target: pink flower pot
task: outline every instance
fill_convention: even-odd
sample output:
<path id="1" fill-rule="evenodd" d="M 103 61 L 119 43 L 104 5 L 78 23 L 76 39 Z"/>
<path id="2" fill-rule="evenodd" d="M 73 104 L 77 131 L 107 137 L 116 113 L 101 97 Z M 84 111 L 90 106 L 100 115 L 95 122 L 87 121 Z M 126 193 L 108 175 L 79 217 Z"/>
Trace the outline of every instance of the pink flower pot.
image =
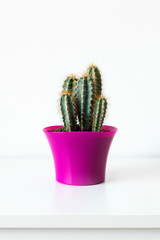
<path id="1" fill-rule="evenodd" d="M 104 132 L 49 132 L 49 130 L 53 130 L 62 126 L 52 126 L 44 128 L 43 130 L 47 138 L 53 155 L 55 167 L 56 175 L 56 180 L 61 183 L 65 184 L 74 185 L 89 185 L 101 183 L 105 181 L 105 173 L 107 158 L 112 140 L 115 135 L 117 128 L 110 126 L 103 125 Z"/>

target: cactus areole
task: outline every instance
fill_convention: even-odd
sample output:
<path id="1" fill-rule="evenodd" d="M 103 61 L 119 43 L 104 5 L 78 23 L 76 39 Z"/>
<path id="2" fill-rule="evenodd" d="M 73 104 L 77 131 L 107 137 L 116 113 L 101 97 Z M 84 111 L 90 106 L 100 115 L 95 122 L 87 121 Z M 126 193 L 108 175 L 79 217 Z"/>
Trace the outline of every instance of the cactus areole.
<path id="1" fill-rule="evenodd" d="M 72 74 L 65 79 L 62 88 L 60 99 L 60 108 L 63 122 L 63 126 L 53 126 L 45 128 L 43 130 L 48 140 L 53 155 L 56 173 L 56 180 L 61 183 L 72 185 L 88 185 L 100 183 L 105 181 L 105 171 L 107 158 L 111 143 L 116 132 L 117 128 L 110 126 L 102 125 L 105 118 L 108 104 L 107 105 L 107 100 L 102 94 L 102 79 L 100 71 L 97 66 L 92 64 L 87 69 L 85 73 L 79 78 Z"/>

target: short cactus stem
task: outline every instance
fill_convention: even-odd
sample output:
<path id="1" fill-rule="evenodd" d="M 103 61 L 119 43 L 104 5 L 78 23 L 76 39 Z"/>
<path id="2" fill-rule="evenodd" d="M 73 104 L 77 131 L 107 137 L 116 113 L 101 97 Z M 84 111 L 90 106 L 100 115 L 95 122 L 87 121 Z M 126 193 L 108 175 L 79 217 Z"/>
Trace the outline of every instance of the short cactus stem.
<path id="1" fill-rule="evenodd" d="M 70 94 L 68 93 L 64 93 L 66 94 L 62 94 L 60 101 L 61 110 L 64 124 L 65 131 L 75 131 L 76 129 L 76 118 L 74 106 L 72 98 Z"/>
<path id="2" fill-rule="evenodd" d="M 66 91 L 70 93 L 71 94 L 75 94 L 76 84 L 77 86 L 77 81 L 78 79 L 73 75 L 71 75 L 67 77 L 64 82 L 62 88 L 65 93 Z"/>
<path id="3" fill-rule="evenodd" d="M 73 102 L 76 116 L 77 114 L 77 108 L 76 99 L 76 95 L 77 83 L 78 79 L 75 77 L 76 76 L 72 74 L 68 76 L 65 80 L 62 87 L 63 90 L 62 93 L 69 93 L 72 97 Z"/>
<path id="4" fill-rule="evenodd" d="M 102 129 L 102 125 L 105 117 L 107 106 L 107 102 L 105 98 L 102 97 L 100 98 L 96 101 L 94 112 L 93 119 L 93 124 L 92 131 L 96 132 L 100 132 Z"/>
<path id="5" fill-rule="evenodd" d="M 87 69 L 87 73 L 93 80 L 93 82 L 95 86 L 95 94 L 98 99 L 101 95 L 102 91 L 102 83 L 101 74 L 97 66 L 96 66 L 92 64 L 93 65 L 90 65 Z"/>
<path id="6" fill-rule="evenodd" d="M 94 103 L 94 86 L 93 81 L 89 76 L 85 75 L 78 80 L 77 87 L 77 96 L 76 94 L 77 100 L 77 104 L 78 116 L 80 124 L 80 130 L 83 131 L 91 131 L 92 127 L 92 119 Z"/>

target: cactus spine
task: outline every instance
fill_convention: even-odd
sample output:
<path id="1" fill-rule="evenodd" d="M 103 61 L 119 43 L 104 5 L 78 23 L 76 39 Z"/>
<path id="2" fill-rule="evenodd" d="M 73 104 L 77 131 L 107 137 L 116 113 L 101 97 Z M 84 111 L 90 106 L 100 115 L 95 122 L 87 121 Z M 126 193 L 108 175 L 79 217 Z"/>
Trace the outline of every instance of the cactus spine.
<path id="1" fill-rule="evenodd" d="M 107 102 L 105 98 L 102 97 L 100 98 L 96 101 L 94 112 L 93 120 L 93 124 L 92 131 L 97 132 L 101 131 L 102 125 L 105 117 L 107 106 Z"/>
<path id="2" fill-rule="evenodd" d="M 62 94 L 60 101 L 61 110 L 63 119 L 64 125 L 66 131 L 75 131 L 76 129 L 76 118 L 74 106 L 72 98 L 70 94 L 69 93 L 66 93 Z"/>
<path id="3" fill-rule="evenodd" d="M 93 65 L 90 65 L 87 69 L 87 73 L 93 80 L 93 82 L 95 86 L 95 94 L 97 98 L 101 96 L 102 88 L 102 83 L 101 74 L 97 66 L 96 66 L 92 64 Z"/>
<path id="4" fill-rule="evenodd" d="M 89 77 L 87 75 L 83 75 L 78 81 L 77 86 L 77 102 L 78 116 L 80 124 L 80 130 L 83 131 L 91 131 L 92 125 L 92 115 L 93 111 L 94 93 L 94 87 L 93 80 Z"/>

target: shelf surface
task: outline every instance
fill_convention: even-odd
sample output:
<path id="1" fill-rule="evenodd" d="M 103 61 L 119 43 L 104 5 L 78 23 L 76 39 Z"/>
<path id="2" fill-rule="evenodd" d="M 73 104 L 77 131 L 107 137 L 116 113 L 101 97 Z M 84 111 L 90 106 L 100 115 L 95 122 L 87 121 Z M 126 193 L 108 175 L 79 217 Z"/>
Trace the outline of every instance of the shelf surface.
<path id="1" fill-rule="evenodd" d="M 0 159 L 0 228 L 160 228 L 160 158 L 109 158 L 107 164 L 106 179 L 105 183 L 89 186 L 71 186 L 61 184 L 55 181 L 54 166 L 52 159 L 22 159 L 18 158 L 8 159 Z"/>

